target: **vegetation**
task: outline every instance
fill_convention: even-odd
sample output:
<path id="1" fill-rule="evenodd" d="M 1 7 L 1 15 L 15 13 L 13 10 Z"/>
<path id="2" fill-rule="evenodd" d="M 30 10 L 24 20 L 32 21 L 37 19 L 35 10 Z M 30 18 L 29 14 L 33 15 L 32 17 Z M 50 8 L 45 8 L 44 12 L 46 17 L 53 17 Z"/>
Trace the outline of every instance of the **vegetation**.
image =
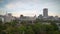
<path id="1" fill-rule="evenodd" d="M 12 22 L 8 22 L 3 24 L 3 23 L 0 23 L 0 34 L 60 34 L 60 31 L 58 29 L 57 25 L 54 22 L 50 22 L 51 24 L 42 24 L 43 22 L 36 21 L 36 23 L 33 24 L 26 24 L 25 20 L 24 22 L 21 22 L 21 24 L 18 23 L 18 21 L 12 21 Z M 18 24 L 20 25 L 18 26 Z M 49 22 L 49 21 L 48 21 Z"/>

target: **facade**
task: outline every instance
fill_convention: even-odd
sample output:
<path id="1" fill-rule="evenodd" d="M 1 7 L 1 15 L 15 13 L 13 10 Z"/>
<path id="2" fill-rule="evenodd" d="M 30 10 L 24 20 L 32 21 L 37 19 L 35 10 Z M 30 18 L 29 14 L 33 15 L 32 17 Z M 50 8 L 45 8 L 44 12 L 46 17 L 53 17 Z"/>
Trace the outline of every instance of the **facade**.
<path id="1" fill-rule="evenodd" d="M 54 17 L 52 16 L 48 16 L 48 20 L 54 21 Z"/>
<path id="2" fill-rule="evenodd" d="M 10 21 L 14 20 L 14 18 L 11 13 L 7 13 L 9 14 L 6 14 L 4 18 L 5 20 L 5 22 L 12 22 Z"/>
<path id="3" fill-rule="evenodd" d="M 36 15 L 33 17 L 25 16 L 21 15 L 19 20 L 24 21 L 32 21 L 36 19 Z"/>
<path id="4" fill-rule="evenodd" d="M 40 15 L 39 14 L 38 19 L 43 19 L 43 17 L 44 16 Z"/>
<path id="5" fill-rule="evenodd" d="M 4 21 L 4 16 L 0 15 L 0 19 L 3 23 Z"/>
<path id="6" fill-rule="evenodd" d="M 31 24 L 31 23 L 34 24 L 32 23 L 36 20 L 36 16 L 32 17 L 26 16 L 20 16 L 19 21 L 19 23 L 23 21 L 25 21 Z"/>
<path id="7" fill-rule="evenodd" d="M 55 20 L 59 20 L 59 17 L 57 16 L 54 17 Z"/>
<path id="8" fill-rule="evenodd" d="M 20 20 L 23 21 L 32 21 L 36 19 L 36 17 L 32 17 L 24 16 L 25 17 L 20 17 Z"/>
<path id="9" fill-rule="evenodd" d="M 48 9 L 46 8 L 43 9 L 43 14 L 44 18 L 47 17 L 48 17 Z"/>

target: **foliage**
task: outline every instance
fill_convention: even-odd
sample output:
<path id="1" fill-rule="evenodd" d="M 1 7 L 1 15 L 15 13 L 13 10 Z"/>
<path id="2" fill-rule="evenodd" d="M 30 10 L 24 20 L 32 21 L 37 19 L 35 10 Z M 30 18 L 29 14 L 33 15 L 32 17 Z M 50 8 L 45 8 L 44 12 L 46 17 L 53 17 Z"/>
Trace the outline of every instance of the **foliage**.
<path id="1" fill-rule="evenodd" d="M 21 22 L 21 23 L 18 27 L 17 24 L 19 24 L 18 21 L 15 21 L 4 23 L 5 24 L 1 23 L 0 26 L 0 34 L 60 34 L 60 31 L 59 31 L 57 26 L 54 22 L 46 21 L 52 23 L 50 24 L 41 24 L 45 22 L 40 22 L 37 20 L 38 21 L 34 24 L 26 24 L 26 22 L 25 21 Z"/>

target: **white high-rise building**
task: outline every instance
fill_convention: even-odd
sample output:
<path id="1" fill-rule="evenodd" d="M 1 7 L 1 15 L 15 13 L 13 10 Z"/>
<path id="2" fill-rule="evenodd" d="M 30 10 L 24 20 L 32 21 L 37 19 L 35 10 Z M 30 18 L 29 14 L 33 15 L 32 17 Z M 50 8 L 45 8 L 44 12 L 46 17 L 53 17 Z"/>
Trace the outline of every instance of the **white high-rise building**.
<path id="1" fill-rule="evenodd" d="M 43 15 L 44 17 L 48 17 L 48 8 L 44 8 L 43 11 Z"/>

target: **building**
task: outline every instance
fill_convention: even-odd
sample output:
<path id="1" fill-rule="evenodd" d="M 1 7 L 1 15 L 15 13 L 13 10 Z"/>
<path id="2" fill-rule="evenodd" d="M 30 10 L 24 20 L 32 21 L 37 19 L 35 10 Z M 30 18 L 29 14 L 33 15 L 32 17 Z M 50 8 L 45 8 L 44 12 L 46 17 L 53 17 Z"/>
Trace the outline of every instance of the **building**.
<path id="1" fill-rule="evenodd" d="M 14 19 L 13 18 L 11 13 L 7 13 L 9 14 L 6 14 L 4 18 L 5 20 L 5 22 L 10 22 Z"/>
<path id="2" fill-rule="evenodd" d="M 21 21 L 30 21 L 31 20 L 32 21 L 36 19 L 36 16 L 32 17 L 26 16 L 21 15 L 20 18 Z"/>
<path id="3" fill-rule="evenodd" d="M 48 20 L 54 21 L 54 17 L 52 16 L 48 16 Z"/>
<path id="4" fill-rule="evenodd" d="M 0 19 L 3 23 L 4 21 L 4 16 L 2 15 L 0 15 Z"/>
<path id="5" fill-rule="evenodd" d="M 43 19 L 43 18 L 42 14 L 38 16 L 38 19 Z"/>
<path id="6" fill-rule="evenodd" d="M 19 22 L 24 21 L 29 22 L 27 23 L 32 23 L 36 20 L 36 16 L 32 17 L 26 16 L 21 15 L 19 19 Z"/>
<path id="7" fill-rule="evenodd" d="M 44 8 L 43 10 L 43 14 L 44 18 L 47 18 L 48 16 L 48 8 Z"/>
<path id="8" fill-rule="evenodd" d="M 56 16 L 53 18 L 57 21 L 60 19 L 58 18 L 60 17 Z"/>

